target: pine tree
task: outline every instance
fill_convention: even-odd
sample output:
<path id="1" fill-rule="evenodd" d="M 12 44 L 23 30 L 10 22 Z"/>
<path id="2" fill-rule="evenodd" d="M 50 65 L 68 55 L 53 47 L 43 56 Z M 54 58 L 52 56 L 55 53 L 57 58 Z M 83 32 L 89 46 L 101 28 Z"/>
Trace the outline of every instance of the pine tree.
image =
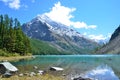
<path id="1" fill-rule="evenodd" d="M 28 37 L 25 36 L 27 35 L 22 34 L 24 35 L 24 39 L 25 51 L 25 55 L 27 55 L 27 53 L 31 52 L 31 48 L 30 41 Z"/>
<path id="2" fill-rule="evenodd" d="M 4 29 L 3 20 L 3 15 L 1 15 L 0 18 L 0 48 L 3 48 L 3 27 Z"/>
<path id="3" fill-rule="evenodd" d="M 9 19 L 8 15 L 4 15 L 4 41 L 3 39 L 4 43 L 3 41 L 4 44 L 3 45 L 5 49 L 7 46 L 8 41 L 9 33 L 8 33 L 10 25 L 10 17 Z"/>
<path id="4" fill-rule="evenodd" d="M 23 39 L 22 32 L 20 28 L 18 28 L 16 32 L 16 52 L 19 53 L 21 54 L 19 55 L 24 55 L 25 49 L 24 42 L 23 44 Z"/>
<path id="5" fill-rule="evenodd" d="M 31 50 L 30 42 L 28 37 L 22 32 L 20 23 L 17 19 L 16 17 L 13 21 L 13 19 L 8 17 L 8 15 L 4 15 L 4 18 L 3 15 L 0 15 L 0 49 L 4 49 L 8 51 L 8 52 L 15 53 L 19 53 L 21 55 L 27 55 L 27 52 L 28 54 Z"/>

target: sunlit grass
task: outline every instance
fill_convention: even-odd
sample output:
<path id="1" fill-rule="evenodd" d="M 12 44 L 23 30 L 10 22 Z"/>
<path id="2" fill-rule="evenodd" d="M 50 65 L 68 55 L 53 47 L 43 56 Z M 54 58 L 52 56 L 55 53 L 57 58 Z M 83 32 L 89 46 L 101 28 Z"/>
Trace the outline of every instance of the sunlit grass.
<path id="1" fill-rule="evenodd" d="M 65 78 L 61 76 L 61 77 L 51 75 L 47 74 L 46 75 L 42 75 L 32 76 L 33 77 L 26 76 L 20 77 L 16 75 L 14 76 L 9 77 L 11 78 L 0 78 L 0 80 L 65 80 Z"/>
<path id="2" fill-rule="evenodd" d="M 31 56 L 9 56 L 11 57 L 0 56 L 0 61 L 6 61 L 4 60 L 10 61 L 23 59 L 29 59 L 33 57 Z"/>

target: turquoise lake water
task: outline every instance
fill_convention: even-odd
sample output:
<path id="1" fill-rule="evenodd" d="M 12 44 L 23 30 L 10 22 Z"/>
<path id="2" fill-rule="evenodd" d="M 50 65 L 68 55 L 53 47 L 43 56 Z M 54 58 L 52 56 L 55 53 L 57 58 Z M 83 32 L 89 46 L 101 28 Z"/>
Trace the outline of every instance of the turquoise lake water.
<path id="1" fill-rule="evenodd" d="M 36 55 L 35 58 L 30 59 L 26 59 L 17 61 L 13 61 L 12 64 L 16 66 L 16 68 L 17 66 L 20 72 L 25 72 L 34 71 L 33 66 L 37 66 L 39 70 L 50 70 L 48 69 L 52 66 L 60 67 L 64 68 L 64 71 L 61 73 L 58 74 L 66 74 L 70 75 L 70 74 L 74 75 L 84 73 L 88 71 L 92 70 L 101 65 L 106 65 L 110 67 L 111 67 L 111 68 L 119 78 L 120 76 L 120 55 Z"/>

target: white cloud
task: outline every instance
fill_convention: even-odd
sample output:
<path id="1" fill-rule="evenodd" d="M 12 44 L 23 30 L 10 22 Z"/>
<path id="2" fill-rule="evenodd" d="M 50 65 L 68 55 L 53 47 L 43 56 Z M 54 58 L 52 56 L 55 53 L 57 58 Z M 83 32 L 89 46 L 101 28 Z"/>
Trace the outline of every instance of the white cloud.
<path id="1" fill-rule="evenodd" d="M 53 8 L 52 8 L 50 12 L 44 14 L 46 15 L 52 19 L 53 20 L 59 22 L 68 26 L 71 26 L 77 28 L 83 28 L 87 29 L 92 28 L 93 29 L 97 27 L 96 25 L 88 25 L 84 22 L 75 21 L 77 22 L 71 21 L 71 18 L 75 18 L 74 17 L 71 13 L 75 11 L 77 9 L 75 8 L 71 8 L 63 6 L 62 6 L 60 2 L 59 2 L 55 4 Z"/>
<path id="2" fill-rule="evenodd" d="M 15 9 L 19 9 L 20 7 L 20 1 L 18 0 L 13 0 L 10 4 L 9 2 L 9 7 Z"/>
<path id="3" fill-rule="evenodd" d="M 111 35 L 109 32 L 106 36 L 105 36 L 101 34 L 97 35 L 92 35 L 94 34 L 90 35 L 86 34 L 88 33 L 84 33 L 85 36 L 89 36 L 87 37 L 89 38 L 96 41 L 96 42 L 103 41 L 108 41 L 110 39 Z"/>
<path id="4" fill-rule="evenodd" d="M 89 35 L 88 37 L 91 39 L 93 39 L 97 41 L 101 40 L 105 40 L 107 38 L 101 34 L 99 35 Z"/>
<path id="5" fill-rule="evenodd" d="M 17 9 L 16 10 L 20 8 L 21 7 L 20 2 L 20 0 L 0 0 L 3 2 L 11 8 L 13 9 Z"/>
<path id="6" fill-rule="evenodd" d="M 87 29 L 90 28 L 94 29 L 98 26 L 94 25 L 89 25 L 87 28 Z"/>
<path id="7" fill-rule="evenodd" d="M 56 4 L 55 4 L 51 11 L 49 13 L 45 13 L 46 15 L 55 21 L 62 23 L 68 26 L 72 25 L 69 23 L 71 23 L 70 19 L 74 17 L 70 14 L 70 13 L 76 10 L 75 8 L 70 8 L 62 6 L 61 7 L 61 3 L 59 2 Z"/>
<path id="8" fill-rule="evenodd" d="M 88 28 L 94 29 L 98 26 L 94 25 L 88 25 L 84 22 L 71 22 L 72 25 L 76 28 L 81 28 L 90 29 Z"/>

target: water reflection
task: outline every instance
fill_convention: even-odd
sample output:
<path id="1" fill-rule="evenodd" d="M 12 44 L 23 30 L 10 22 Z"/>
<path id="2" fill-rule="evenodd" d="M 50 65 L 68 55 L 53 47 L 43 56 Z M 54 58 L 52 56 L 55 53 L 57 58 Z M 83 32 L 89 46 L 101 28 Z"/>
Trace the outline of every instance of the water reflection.
<path id="1" fill-rule="evenodd" d="M 93 69 L 96 69 L 94 68 L 98 67 L 96 70 L 100 69 L 101 67 L 99 68 L 98 66 L 102 64 L 106 64 L 108 65 L 112 68 L 111 70 L 117 75 L 120 77 L 120 61 L 119 63 L 120 59 L 120 56 L 118 55 L 59 55 L 61 56 L 57 55 L 45 55 L 41 56 L 37 55 L 36 57 L 35 55 L 35 58 L 27 60 L 23 60 L 12 62 L 12 64 L 13 64 L 20 69 L 18 70 L 22 72 L 28 71 L 32 71 L 34 70 L 33 67 L 36 66 L 39 68 L 37 69 L 44 70 L 48 70 L 50 66 L 56 66 L 64 68 L 63 74 L 72 75 L 70 74 L 74 75 L 84 73 L 88 71 L 89 71 L 93 70 L 91 73 L 95 72 Z M 107 75 L 109 72 L 110 71 L 107 71 Z M 108 74 L 111 75 L 111 74 L 112 73 Z M 90 74 L 89 74 L 89 75 L 93 76 Z M 105 68 L 104 70 L 106 70 Z"/>
<path id="2" fill-rule="evenodd" d="M 97 68 L 90 71 L 85 74 L 84 75 L 85 78 L 92 78 L 94 80 L 119 80 L 119 79 L 115 74 L 111 67 L 110 67 L 106 65 L 100 65 L 102 66 L 98 66 Z"/>

